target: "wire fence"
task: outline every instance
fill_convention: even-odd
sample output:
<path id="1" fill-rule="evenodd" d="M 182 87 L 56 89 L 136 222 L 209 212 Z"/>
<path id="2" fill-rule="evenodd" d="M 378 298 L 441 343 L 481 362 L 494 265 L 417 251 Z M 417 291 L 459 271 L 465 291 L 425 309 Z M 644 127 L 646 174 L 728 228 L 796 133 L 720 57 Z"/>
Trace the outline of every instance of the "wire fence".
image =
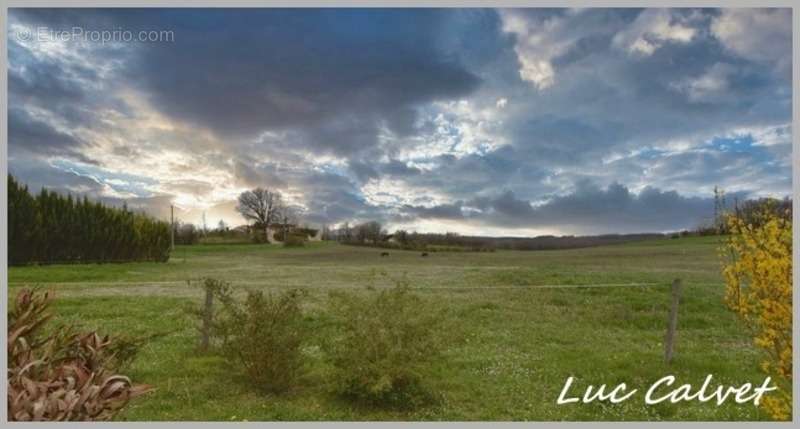
<path id="1" fill-rule="evenodd" d="M 605 283 L 583 284 L 533 284 L 511 285 L 481 286 L 410 286 L 409 289 L 420 290 L 512 290 L 535 289 L 569 289 L 647 287 L 669 286 L 670 282 L 633 282 L 631 283 Z M 33 282 L 19 281 L 9 282 L 8 286 L 104 286 L 108 287 L 143 286 L 189 285 L 197 282 L 201 279 L 193 279 L 189 280 L 159 281 L 114 281 L 108 282 L 102 281 L 44 282 Z M 323 289 L 328 288 L 347 289 L 390 288 L 395 286 L 355 285 L 343 285 L 339 283 L 316 283 L 312 285 L 283 285 L 272 282 L 254 281 L 234 281 L 228 282 L 234 286 L 249 286 L 275 288 Z M 721 285 L 724 283 L 699 283 L 698 284 Z"/>
<path id="2" fill-rule="evenodd" d="M 429 293 L 440 292 L 444 293 L 508 291 L 525 291 L 567 289 L 585 289 L 638 288 L 669 288 L 672 281 L 659 281 L 655 282 L 599 283 L 571 284 L 501 284 L 497 285 L 455 286 L 448 285 L 434 286 L 408 286 L 412 290 Z M 124 292 L 124 288 L 137 288 L 137 294 L 143 293 L 142 288 L 155 287 L 166 287 L 175 286 L 177 295 L 187 295 L 188 288 L 201 283 L 202 277 L 183 280 L 148 281 L 145 280 L 42 282 L 18 281 L 8 282 L 8 287 L 76 287 L 103 288 L 105 294 L 110 289 L 121 289 L 115 293 Z M 392 289 L 395 285 L 385 284 L 380 285 L 372 284 L 343 284 L 339 282 L 318 282 L 298 284 L 260 281 L 232 280 L 227 283 L 236 286 L 276 290 L 296 289 L 321 291 L 328 290 L 345 290 Z M 696 286 L 724 286 L 724 282 L 691 282 Z M 92 295 L 92 288 L 84 291 L 88 295 Z M 157 292 L 164 293 L 165 289 Z"/>

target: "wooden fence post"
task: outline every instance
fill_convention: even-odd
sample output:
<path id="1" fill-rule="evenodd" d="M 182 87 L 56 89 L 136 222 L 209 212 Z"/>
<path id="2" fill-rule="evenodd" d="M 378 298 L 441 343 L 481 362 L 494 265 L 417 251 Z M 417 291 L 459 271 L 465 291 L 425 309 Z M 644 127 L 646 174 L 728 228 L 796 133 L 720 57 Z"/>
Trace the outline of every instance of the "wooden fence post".
<path id="1" fill-rule="evenodd" d="M 676 337 L 678 309 L 681 291 L 681 279 L 675 279 L 672 284 L 671 291 L 672 300 L 665 340 L 665 361 L 667 364 L 671 363 L 673 357 L 675 337 Z"/>
<path id="2" fill-rule="evenodd" d="M 210 344 L 211 325 L 213 320 L 213 292 L 211 288 L 205 287 L 205 300 L 202 317 L 201 340 L 200 348 L 201 352 L 207 352 L 209 348 Z"/>

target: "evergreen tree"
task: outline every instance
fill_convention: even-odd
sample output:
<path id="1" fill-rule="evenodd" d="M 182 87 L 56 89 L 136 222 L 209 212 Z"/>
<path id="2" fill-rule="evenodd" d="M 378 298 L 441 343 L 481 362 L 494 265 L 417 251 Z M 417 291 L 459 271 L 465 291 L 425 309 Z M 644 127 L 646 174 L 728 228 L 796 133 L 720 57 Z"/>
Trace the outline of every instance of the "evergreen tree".
<path id="1" fill-rule="evenodd" d="M 125 206 L 121 209 L 107 207 L 98 202 L 91 202 L 85 197 L 78 199 L 43 189 L 35 196 L 31 195 L 26 186 L 20 184 L 9 174 L 8 179 L 8 223 L 9 265 L 36 263 L 64 263 L 69 262 L 92 263 L 119 261 L 152 261 L 167 262 L 170 250 L 170 232 L 168 224 L 139 213 L 134 213 Z"/>

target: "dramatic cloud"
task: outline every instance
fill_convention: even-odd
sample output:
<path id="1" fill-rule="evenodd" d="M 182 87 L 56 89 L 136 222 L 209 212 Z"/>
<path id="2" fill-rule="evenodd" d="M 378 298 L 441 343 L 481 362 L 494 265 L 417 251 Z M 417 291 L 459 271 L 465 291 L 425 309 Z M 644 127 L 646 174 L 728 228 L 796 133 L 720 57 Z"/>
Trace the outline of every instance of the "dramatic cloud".
<path id="1" fill-rule="evenodd" d="M 182 220 L 242 224 L 234 209 L 236 196 L 245 189 L 263 185 L 280 191 L 303 212 L 305 222 L 334 224 L 374 219 L 411 230 L 504 235 L 662 231 L 689 228 L 708 220 L 711 191 L 716 185 L 740 196 L 785 196 L 791 193 L 791 9 L 25 9 L 15 8 L 9 13 L 9 169 L 33 188 L 47 187 L 138 208 L 163 217 L 174 203 Z M 169 35 L 160 41 L 104 41 L 54 36 L 77 27 L 85 31 L 115 30 Z"/>
<path id="2" fill-rule="evenodd" d="M 13 146 L 15 150 L 29 152 L 35 154 L 45 154 L 67 156 L 72 156 L 83 159 L 79 151 L 82 143 L 72 135 L 55 129 L 47 120 L 34 118 L 29 112 L 19 108 L 10 107 L 8 112 L 9 134 L 13 135 L 18 145 Z"/>
<path id="3" fill-rule="evenodd" d="M 613 43 L 632 54 L 649 56 L 666 43 L 689 43 L 695 35 L 697 30 L 690 25 L 697 15 L 693 14 L 687 17 L 665 9 L 648 9 L 639 14 L 632 24 L 614 36 Z"/>
<path id="4" fill-rule="evenodd" d="M 648 186 L 636 195 L 626 187 L 614 182 L 604 190 L 587 181 L 581 181 L 572 193 L 555 197 L 540 205 L 533 206 L 529 201 L 517 198 L 512 191 L 506 191 L 494 197 L 484 197 L 465 202 L 427 207 L 404 206 L 404 213 L 427 219 L 460 220 L 473 225 L 492 227 L 510 227 L 540 229 L 548 231 L 555 230 L 571 234 L 615 233 L 620 231 L 637 232 L 665 231 L 697 227 L 698 221 L 708 222 L 712 219 L 714 203 L 712 198 L 684 197 L 673 191 L 662 191 Z"/>
<path id="5" fill-rule="evenodd" d="M 722 11 L 720 15 L 713 20 L 711 30 L 726 48 L 737 55 L 749 60 L 770 63 L 781 73 L 790 78 L 791 73 L 792 17 L 791 12 L 784 9 L 761 9 L 757 10 L 741 9 L 727 9 Z"/>
<path id="6" fill-rule="evenodd" d="M 587 14 L 580 10 L 551 11 L 529 10 L 512 10 L 501 11 L 504 32 L 513 34 L 516 40 L 515 49 L 520 66 L 519 75 L 522 80 L 530 82 L 538 89 L 544 89 L 554 85 L 556 78 L 556 70 L 553 62 L 559 57 L 566 55 L 572 50 L 590 48 L 586 45 L 590 37 L 607 37 L 613 34 L 604 14 Z M 615 19 L 625 19 L 623 16 Z M 579 26 L 582 30 L 576 31 Z"/>
<path id="7" fill-rule="evenodd" d="M 141 88 L 149 95 L 151 103 L 164 113 L 213 130 L 223 137 L 252 137 L 266 130 L 295 130 L 310 148 L 346 155 L 376 144 L 378 134 L 384 129 L 403 136 L 414 131 L 415 107 L 429 102 L 466 96 L 478 86 L 478 78 L 460 66 L 456 58 L 437 51 L 429 41 L 436 37 L 436 28 L 443 19 L 441 11 L 342 11 L 321 9 L 304 11 L 275 9 L 254 11 L 219 11 L 214 13 L 214 25 L 198 24 L 197 20 L 160 17 L 154 22 L 170 28 L 180 35 L 178 42 L 141 50 L 128 73 L 132 78 L 141 77 Z M 117 18 L 124 24 L 127 16 L 122 12 Z"/>
<path id="8" fill-rule="evenodd" d="M 728 94 L 729 80 L 735 71 L 734 67 L 728 64 L 722 63 L 716 63 L 700 75 L 695 77 L 690 77 L 675 83 L 675 88 L 686 95 L 690 102 L 716 101 L 720 97 L 724 97 Z"/>

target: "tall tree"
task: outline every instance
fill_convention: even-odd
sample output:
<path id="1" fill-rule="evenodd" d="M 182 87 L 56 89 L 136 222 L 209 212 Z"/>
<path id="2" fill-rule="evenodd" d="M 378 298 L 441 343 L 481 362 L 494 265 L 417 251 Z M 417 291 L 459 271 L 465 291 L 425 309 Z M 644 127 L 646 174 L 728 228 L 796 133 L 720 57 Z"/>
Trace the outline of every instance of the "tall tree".
<path id="1" fill-rule="evenodd" d="M 282 236 L 284 243 L 288 237 L 289 229 L 289 225 L 297 222 L 297 217 L 299 210 L 295 207 L 281 201 L 276 211 L 277 215 L 277 219 L 281 225 L 282 231 Z"/>
<path id="2" fill-rule="evenodd" d="M 168 224 L 151 218 L 141 213 L 134 213 L 125 204 L 122 209 L 107 207 L 97 202 L 90 202 L 86 197 L 74 199 L 71 195 L 63 196 L 43 188 L 36 196 L 32 195 L 25 186 L 18 183 L 9 174 L 8 179 L 8 230 L 9 264 L 18 265 L 31 263 L 137 261 L 147 260 L 168 261 L 170 249 Z"/>
<path id="3" fill-rule="evenodd" d="M 263 229 L 267 243 L 269 240 L 269 230 L 270 226 L 277 218 L 279 208 L 282 204 L 282 197 L 280 192 L 273 191 L 261 187 L 244 192 L 239 195 L 236 209 L 246 220 L 255 222 L 255 227 Z"/>

